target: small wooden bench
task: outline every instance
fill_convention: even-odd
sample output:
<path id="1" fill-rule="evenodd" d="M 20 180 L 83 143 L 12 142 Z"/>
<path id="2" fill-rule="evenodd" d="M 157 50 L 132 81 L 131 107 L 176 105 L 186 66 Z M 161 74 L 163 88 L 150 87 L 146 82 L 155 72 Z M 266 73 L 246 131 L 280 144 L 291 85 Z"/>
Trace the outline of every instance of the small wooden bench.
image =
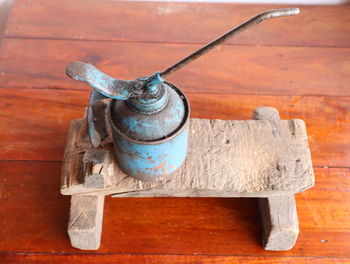
<path id="1" fill-rule="evenodd" d="M 87 122 L 85 118 L 73 121 L 69 133 L 62 171 L 61 194 L 72 195 L 68 231 L 72 246 L 81 249 L 97 249 L 100 244 L 103 214 L 104 196 L 109 194 L 118 197 L 257 197 L 263 225 L 263 245 L 266 250 L 289 250 L 294 246 L 299 232 L 298 220 L 294 195 L 314 186 L 314 177 L 306 130 L 304 121 L 298 119 L 290 120 L 280 120 L 277 109 L 266 107 L 254 109 L 253 120 L 233 121 L 198 119 L 191 119 L 189 133 L 189 147 L 187 159 L 181 168 L 169 179 L 161 179 L 154 182 L 143 182 L 128 176 L 120 170 L 114 158 L 114 151 L 111 138 L 108 134 L 101 147 L 95 148 L 91 145 L 87 131 Z"/>

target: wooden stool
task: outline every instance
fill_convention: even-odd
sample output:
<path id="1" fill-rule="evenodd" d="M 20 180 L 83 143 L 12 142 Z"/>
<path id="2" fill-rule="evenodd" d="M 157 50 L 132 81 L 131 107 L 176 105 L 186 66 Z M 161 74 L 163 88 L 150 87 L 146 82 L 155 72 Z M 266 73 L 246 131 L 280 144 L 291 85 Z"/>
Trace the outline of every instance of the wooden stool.
<path id="1" fill-rule="evenodd" d="M 72 195 L 68 232 L 73 247 L 88 250 L 99 249 L 102 227 L 104 196 L 109 194 L 118 197 L 257 197 L 263 225 L 263 245 L 266 250 L 289 250 L 294 246 L 299 232 L 298 221 L 294 194 L 305 190 L 314 186 L 314 177 L 305 124 L 302 120 L 280 120 L 277 109 L 266 107 L 254 109 L 253 120 L 234 121 L 191 119 L 189 131 L 189 149 L 186 161 L 173 177 L 152 182 L 142 182 L 126 175 L 119 168 L 114 158 L 114 151 L 109 131 L 101 147 L 94 148 L 88 138 L 86 118 L 74 120 L 71 125 L 62 170 L 61 194 Z"/>

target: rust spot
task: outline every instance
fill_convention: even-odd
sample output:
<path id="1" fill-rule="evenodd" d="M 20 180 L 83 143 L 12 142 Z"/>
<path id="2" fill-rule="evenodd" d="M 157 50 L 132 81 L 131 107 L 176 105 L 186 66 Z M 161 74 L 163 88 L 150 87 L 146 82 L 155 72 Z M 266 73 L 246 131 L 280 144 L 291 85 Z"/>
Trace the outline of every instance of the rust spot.
<path id="1" fill-rule="evenodd" d="M 152 169 L 156 172 L 159 170 L 164 169 L 165 165 L 165 162 L 162 163 Z"/>

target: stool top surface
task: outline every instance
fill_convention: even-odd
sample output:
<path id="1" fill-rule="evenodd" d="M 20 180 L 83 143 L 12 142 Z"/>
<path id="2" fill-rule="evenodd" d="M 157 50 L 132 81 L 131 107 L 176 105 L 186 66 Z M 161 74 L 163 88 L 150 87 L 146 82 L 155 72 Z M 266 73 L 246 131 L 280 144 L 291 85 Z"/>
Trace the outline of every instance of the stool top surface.
<path id="1" fill-rule="evenodd" d="M 67 194 L 99 192 L 120 197 L 176 196 L 183 197 L 263 197 L 304 191 L 314 185 L 314 177 L 306 130 L 304 121 L 299 119 L 287 120 L 249 120 L 241 121 L 197 119 L 191 119 L 189 130 L 189 148 L 187 158 L 182 167 L 174 174 L 172 178 L 162 179 L 152 182 L 143 182 L 128 176 L 119 169 L 114 158 L 113 148 L 110 146 L 104 149 L 110 152 L 110 161 L 107 178 L 107 186 L 101 190 L 89 188 L 84 188 L 80 174 L 77 170 L 76 161 L 82 158 L 81 152 L 91 147 L 87 139 L 85 119 L 73 121 L 66 152 L 70 149 L 69 157 L 64 160 L 61 190 L 62 194 Z"/>

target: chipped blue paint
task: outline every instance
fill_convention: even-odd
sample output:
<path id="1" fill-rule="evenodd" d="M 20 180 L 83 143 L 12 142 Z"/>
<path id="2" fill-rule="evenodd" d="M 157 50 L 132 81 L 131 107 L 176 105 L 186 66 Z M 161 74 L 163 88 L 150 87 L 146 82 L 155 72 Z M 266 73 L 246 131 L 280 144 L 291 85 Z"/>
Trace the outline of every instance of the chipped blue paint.
<path id="1" fill-rule="evenodd" d="M 105 74 L 92 68 L 87 68 L 84 76 L 77 75 L 71 76 L 76 80 L 77 80 L 85 82 L 92 87 L 105 96 L 121 100 L 125 100 L 129 98 L 129 95 L 123 90 L 120 91 L 120 94 L 114 96 L 111 92 L 111 87 L 113 87 L 113 83 L 116 79 L 112 78 Z"/>
<path id="2" fill-rule="evenodd" d="M 147 78 L 146 87 L 147 85 L 147 90 L 152 93 L 152 92 L 156 92 L 158 88 L 158 85 L 164 82 L 164 79 L 160 77 L 160 72 L 157 72 L 152 75 L 148 77 Z"/>
<path id="3" fill-rule="evenodd" d="M 109 113 L 111 122 L 116 156 L 119 165 L 122 170 L 130 176 L 134 177 L 141 180 L 150 181 L 154 180 L 162 176 L 168 176 L 179 168 L 182 164 L 187 154 L 189 107 L 188 102 L 181 91 L 173 85 L 166 83 L 164 88 L 168 89 L 169 100 L 166 106 L 163 110 L 156 113 L 147 115 L 135 113 L 123 102 L 115 100 L 111 104 Z"/>
<path id="4" fill-rule="evenodd" d="M 156 144 L 147 144 L 137 143 L 128 140 L 120 134 L 115 133 L 113 136 L 117 160 L 123 171 L 127 174 L 141 180 L 148 181 L 152 181 L 162 176 L 168 176 L 175 172 L 182 164 L 186 157 L 188 145 L 188 124 L 186 124 L 182 131 L 176 136 L 167 141 Z"/>
<path id="5" fill-rule="evenodd" d="M 76 80 L 85 82 L 103 95 L 110 98 L 121 100 L 126 100 L 130 97 L 132 85 L 135 81 L 124 80 L 120 80 L 113 78 L 97 69 L 97 68 L 90 64 L 79 62 L 72 62 L 67 68 L 67 74 L 72 78 Z"/>

